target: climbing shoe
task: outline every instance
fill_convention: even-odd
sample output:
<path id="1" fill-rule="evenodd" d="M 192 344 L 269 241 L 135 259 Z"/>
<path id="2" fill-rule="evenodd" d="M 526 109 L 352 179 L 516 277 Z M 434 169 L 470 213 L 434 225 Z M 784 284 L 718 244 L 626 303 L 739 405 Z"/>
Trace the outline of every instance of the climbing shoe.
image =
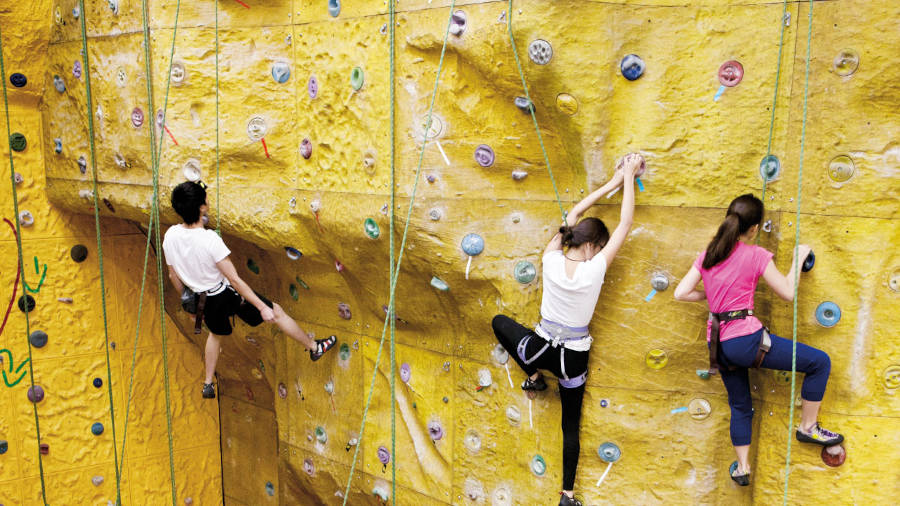
<path id="1" fill-rule="evenodd" d="M 547 385 L 544 380 L 542 375 L 539 375 L 535 381 L 527 377 L 521 386 L 521 389 L 527 391 L 542 391 L 546 389 Z"/>
<path id="2" fill-rule="evenodd" d="M 583 506 L 582 502 L 577 499 L 573 497 L 571 498 L 566 494 L 561 492 L 560 494 L 561 496 L 559 506 Z"/>
<path id="3" fill-rule="evenodd" d="M 211 383 L 204 383 L 202 390 L 202 397 L 206 399 L 214 399 L 216 396 L 214 385 Z"/>
<path id="4" fill-rule="evenodd" d="M 802 428 L 797 428 L 796 435 L 797 440 L 801 442 L 818 444 L 827 447 L 837 445 L 843 442 L 844 438 L 841 434 L 835 433 L 822 428 L 818 422 L 812 428 L 808 433 L 803 431 Z"/>
<path id="5" fill-rule="evenodd" d="M 328 338 L 316 340 L 316 347 L 314 350 L 310 350 L 310 357 L 312 361 L 316 361 L 320 358 L 330 349 L 336 344 L 337 340 L 335 336 L 329 336 Z"/>
<path id="6" fill-rule="evenodd" d="M 731 479 L 741 486 L 749 486 L 750 482 L 750 473 L 741 474 L 737 474 L 738 462 L 734 461 L 729 468 L 729 472 Z"/>

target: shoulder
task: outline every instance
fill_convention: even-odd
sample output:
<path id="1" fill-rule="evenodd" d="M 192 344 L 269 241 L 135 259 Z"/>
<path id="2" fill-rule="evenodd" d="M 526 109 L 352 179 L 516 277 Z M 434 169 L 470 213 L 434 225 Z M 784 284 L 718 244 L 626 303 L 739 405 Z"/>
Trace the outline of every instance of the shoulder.
<path id="1" fill-rule="evenodd" d="M 747 251 L 755 257 L 768 259 L 774 256 L 774 254 L 768 250 L 760 246 L 756 245 L 747 245 Z"/>
<path id="2" fill-rule="evenodd" d="M 545 262 L 556 260 L 564 258 L 564 254 L 562 250 L 552 250 L 545 253 L 542 258 L 542 261 Z"/>

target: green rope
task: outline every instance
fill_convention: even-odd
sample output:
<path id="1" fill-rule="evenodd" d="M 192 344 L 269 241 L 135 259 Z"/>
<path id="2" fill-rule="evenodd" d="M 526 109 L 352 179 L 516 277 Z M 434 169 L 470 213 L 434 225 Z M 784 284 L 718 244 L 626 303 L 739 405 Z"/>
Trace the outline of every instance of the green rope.
<path id="1" fill-rule="evenodd" d="M 21 227 L 18 219 L 19 211 L 14 168 L 13 149 L 8 149 L 10 169 L 10 179 L 14 212 L 15 230 L 18 259 L 18 268 L 21 273 L 22 297 L 27 297 L 26 280 L 21 233 Z M 32 403 L 38 447 L 38 459 L 42 498 L 43 504 L 47 506 L 46 487 L 42 457 L 40 451 L 41 439 L 37 403 Z M 7 93 L 5 65 L 3 57 L 2 30 L 0 33 L 0 80 L 2 84 L 5 116 L 8 140 L 11 133 L 8 95 Z M 31 389 L 35 387 L 33 368 L 32 346 L 28 337 L 31 334 L 29 312 L 25 310 L 26 333 L 25 331 L 28 354 L 28 367 Z"/>
<path id="2" fill-rule="evenodd" d="M 438 67 L 426 122 L 423 137 L 413 188 L 408 207 L 398 255 L 390 280 L 390 295 L 389 306 L 382 330 L 380 343 L 377 353 L 368 395 L 363 413 L 360 431 L 344 495 L 343 505 L 346 506 L 353 477 L 366 425 L 367 414 L 370 406 L 387 329 L 390 323 L 393 333 L 395 304 L 395 292 L 407 239 L 410 221 L 424 158 L 424 153 L 428 138 L 427 133 L 431 127 L 434 106 L 443 65 L 455 1 L 451 0 L 451 4 Z M 395 7 L 394 0 L 389 0 L 390 32 L 390 65 L 393 70 L 395 60 L 394 53 Z M 394 177 L 395 144 L 392 140 L 391 148 L 392 172 L 392 203 L 396 186 Z M 394 135 L 393 87 L 393 81 L 390 86 L 392 107 L 391 114 L 391 135 Z M 392 496 L 396 502 L 396 480 L 391 484 L 394 488 Z M 392 426 L 392 448 L 395 448 L 395 434 Z M 390 227 L 393 227 L 394 206 L 392 206 Z M 395 451 L 392 455 L 392 462 L 396 459 Z M 392 399 L 394 393 L 392 388 Z"/>
<path id="3" fill-rule="evenodd" d="M 790 399 L 788 436 L 783 499 L 783 504 L 787 506 L 787 495 L 789 487 L 789 483 L 792 443 L 793 439 L 794 401 L 796 393 L 796 362 L 798 323 L 798 295 L 800 270 L 804 259 L 797 258 L 800 238 L 800 222 L 803 167 L 807 121 L 809 80 L 813 21 L 813 0 L 809 0 L 808 28 L 803 105 L 803 112 L 800 149 L 797 186 L 796 222 L 795 235 L 794 256 L 796 263 L 794 277 L 792 344 L 791 392 Z"/>
<path id="4" fill-rule="evenodd" d="M 530 112 L 537 135 L 547 169 L 555 194 L 558 206 L 564 223 L 566 219 L 566 213 L 562 204 L 555 179 L 552 172 L 548 154 L 544 145 L 540 128 L 537 121 L 534 103 L 531 98 L 515 43 L 512 27 L 512 0 L 508 0 L 507 21 L 509 36 L 518 71 L 521 79 L 524 91 L 530 105 Z"/>
<path id="5" fill-rule="evenodd" d="M 219 154 L 219 137 L 220 133 L 219 110 L 219 39 L 218 16 L 218 0 L 215 0 L 215 85 L 216 93 L 215 97 L 216 101 L 216 146 L 215 151 L 216 173 L 216 231 L 221 237 L 221 223 L 219 207 L 220 203 Z"/>
<path id="6" fill-rule="evenodd" d="M 392 276 L 395 270 L 395 211 L 396 207 L 395 148 L 395 111 L 396 107 L 395 90 L 395 3 L 391 0 L 389 19 L 391 27 L 389 35 L 389 48 L 390 52 L 389 65 L 389 88 L 390 110 L 389 139 L 391 144 L 390 157 L 391 177 L 390 220 L 389 224 L 390 260 L 390 272 Z M 396 460 L 396 399 L 395 395 L 396 379 L 395 318 L 394 309 L 395 285 L 391 283 L 389 306 L 389 310 L 386 316 L 390 321 L 390 368 L 391 372 L 390 381 L 391 407 L 391 455 L 395 457 L 391 459 L 392 477 L 392 505 L 396 506 Z M 423 132 L 423 137 L 427 138 L 428 127 Z M 435 99 L 432 95 L 432 107 Z M 431 116 L 429 113 L 429 124 Z"/>
<path id="7" fill-rule="evenodd" d="M 100 226 L 99 205 L 99 194 L 97 180 L 95 133 L 93 117 L 93 107 L 89 53 L 87 45 L 86 19 L 87 15 L 83 0 L 79 0 L 81 12 L 80 21 L 82 40 L 82 50 L 83 72 L 85 80 L 85 89 L 91 165 L 93 196 L 93 207 L 95 222 L 95 233 L 97 242 L 101 297 L 107 373 L 107 387 L 116 476 L 116 502 L 121 504 L 121 469 L 119 465 L 116 431 L 116 426 L 109 347 L 108 311 L 106 300 L 106 289 L 104 269 L 104 258 Z"/>

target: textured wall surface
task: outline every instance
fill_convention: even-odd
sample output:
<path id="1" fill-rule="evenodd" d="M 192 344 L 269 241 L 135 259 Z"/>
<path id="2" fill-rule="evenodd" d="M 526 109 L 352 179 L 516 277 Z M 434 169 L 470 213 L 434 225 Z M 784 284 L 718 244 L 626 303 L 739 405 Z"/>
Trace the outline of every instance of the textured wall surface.
<path id="1" fill-rule="evenodd" d="M 787 271 L 796 227 L 818 256 L 799 288 L 799 338 L 830 353 L 833 372 L 820 419 L 847 436 L 845 464 L 828 468 L 815 447 L 793 445 L 790 503 L 876 503 L 900 495 L 900 380 L 898 223 L 900 188 L 900 71 L 897 62 L 899 4 L 891 0 L 815 1 L 802 188 L 798 196 L 808 3 L 791 1 L 783 48 L 779 53 L 783 4 L 737 0 L 613 2 L 516 0 L 513 31 L 561 197 L 567 206 L 608 178 L 616 158 L 638 150 L 648 161 L 631 236 L 609 271 L 591 329 L 595 337 L 582 426 L 582 453 L 576 489 L 587 504 L 777 504 L 782 496 L 790 398 L 789 377 L 769 371 L 751 371 L 756 406 L 753 486 L 741 490 L 729 478 L 728 405 L 719 379 L 703 380 L 694 371 L 706 367 L 703 306 L 673 302 L 670 289 L 647 300 L 655 273 L 675 284 L 708 240 L 734 195 L 763 188 L 759 168 L 770 138 L 782 168 L 765 190 L 771 229 L 760 238 Z M 334 334 L 347 348 L 312 365 L 300 346 L 268 327 L 240 328 L 223 346 L 220 374 L 223 481 L 227 504 L 335 504 L 341 501 L 377 355 L 388 292 L 390 166 L 387 7 L 383 1 L 344 2 L 333 17 L 326 1 L 219 1 L 219 152 L 217 201 L 214 1 L 181 4 L 173 59 L 178 69 L 169 94 L 161 171 L 165 190 L 184 180 L 184 166 L 196 167 L 211 189 L 212 219 L 219 219 L 240 271 L 254 288 L 278 301 L 317 336 Z M 410 379 L 397 385 L 397 494 L 400 504 L 551 504 L 560 483 L 561 461 L 558 396 L 552 388 L 531 401 L 518 388 L 523 373 L 492 361 L 491 316 L 501 311 L 530 324 L 538 319 L 541 279 L 519 284 L 512 273 L 520 260 L 536 265 L 560 215 L 531 119 L 512 102 L 523 93 L 507 31 L 506 2 L 460 2 L 468 23 L 460 36 L 450 36 L 419 184 L 397 291 L 397 362 L 409 365 Z M 66 214 L 40 218 L 56 223 L 89 209 L 77 160 L 87 155 L 87 112 L 99 119 L 97 138 L 103 214 L 146 223 L 150 204 L 149 135 L 156 111 L 148 111 L 139 3 L 122 1 L 116 14 L 102 2 L 91 2 L 87 15 L 96 110 L 85 111 L 84 80 L 71 72 L 81 47 L 70 0 L 60 0 L 43 70 L 43 122 L 33 150 L 43 150 L 48 196 Z M 400 2 L 396 28 L 397 227 L 409 203 L 449 9 L 447 0 Z M 374 490 L 390 490 L 390 471 L 378 459 L 379 446 L 390 447 L 390 368 L 382 354 L 349 504 L 378 503 Z M 154 102 L 163 108 L 176 12 L 175 2 L 150 1 Z M 757 309 L 775 333 L 791 336 L 792 308 L 762 287 Z M 461 238 L 470 231 L 487 243 L 466 280 Z M 743 81 L 722 91 L 716 72 L 729 59 L 743 64 Z M 595 450 L 606 441 L 623 450 L 600 488 L 594 485 L 607 467 Z M 826 300 L 838 304 L 843 316 L 833 328 L 818 325 L 815 309 Z M 625 80 L 618 64 L 627 54 L 638 54 L 647 66 L 639 80 Z M 552 44 L 553 56 L 542 66 L 528 59 L 528 45 L 539 38 Z M 618 195 L 590 211 L 610 223 L 618 221 Z M 191 325 L 169 292 L 167 309 L 179 329 Z M 484 168 L 473 155 L 481 143 L 493 148 L 494 163 Z M 256 116 L 266 125 L 263 140 L 247 134 Z M 372 218 L 381 231 L 374 240 L 365 234 L 364 219 Z M 548 463 L 542 477 L 531 471 L 536 454 Z M 122 272 L 120 285 L 134 286 L 139 271 Z M 272 78 L 273 66 L 291 69 L 284 83 Z M 350 83 L 357 66 L 365 77 L 358 91 Z M 433 275 L 448 283 L 448 292 L 430 287 Z M 482 371 L 490 371 L 492 385 L 478 390 Z M 303 252 L 297 261 L 284 256 L 285 246 Z M 428 429 L 437 423 L 444 435 L 433 442 Z M 54 75 L 66 81 L 64 93 L 52 87 Z M 349 305 L 351 318 L 340 317 L 338 303 Z"/>
<path id="2" fill-rule="evenodd" d="M 47 151 L 42 146 L 41 96 L 54 85 L 45 79 L 52 20 L 50 2 L 4 2 L 0 9 L 11 130 L 25 135 L 26 149 L 13 152 L 14 169 L 22 181 L 16 184 L 19 209 L 31 213 L 33 225 L 22 228 L 24 274 L 36 306 L 29 314 L 31 329 L 46 332 L 46 346 L 29 349 L 25 317 L 16 304 L 23 291 L 18 273 L 13 204 L 7 142 L 2 145 L 3 182 L 0 186 L 0 216 L 10 224 L 0 222 L 0 296 L 1 300 L 0 357 L 4 381 L 0 386 L 0 449 L 0 494 L 0 505 L 42 505 L 38 441 L 33 408 L 26 395 L 30 386 L 29 365 L 33 366 L 34 381 L 46 394 L 36 406 L 42 442 L 50 447 L 42 462 L 49 505 L 104 505 L 116 499 L 116 480 L 107 365 L 111 371 L 118 455 L 122 459 L 130 381 L 134 380 L 122 469 L 122 499 L 124 504 L 166 504 L 171 499 L 159 311 L 155 273 L 148 278 L 140 333 L 135 334 L 145 238 L 134 225 L 120 219 L 101 219 L 111 347 L 107 364 L 100 292 L 100 274 L 93 216 L 55 207 L 47 200 L 44 164 Z M 218 504 L 222 499 L 218 409 L 214 403 L 200 403 L 199 390 L 203 371 L 201 352 L 167 318 L 177 497 L 180 504 Z M 77 243 L 87 247 L 87 259 L 75 263 L 69 252 Z M 20 72 L 28 80 L 21 88 L 12 84 L 11 75 Z M 95 436 L 91 429 L 94 423 L 102 423 L 103 433 Z M 92 212 L 86 200 L 77 212 Z M 95 388 L 95 378 L 103 382 Z"/>

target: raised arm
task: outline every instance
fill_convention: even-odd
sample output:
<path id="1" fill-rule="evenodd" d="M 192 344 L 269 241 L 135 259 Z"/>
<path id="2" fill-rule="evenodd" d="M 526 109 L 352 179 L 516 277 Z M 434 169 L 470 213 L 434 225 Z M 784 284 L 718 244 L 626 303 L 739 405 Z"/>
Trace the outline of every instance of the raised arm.
<path id="1" fill-rule="evenodd" d="M 634 205 L 634 186 L 633 181 L 635 172 L 640 165 L 641 159 L 640 155 L 634 154 L 630 154 L 625 157 L 623 165 L 623 179 L 627 182 L 624 186 L 624 191 L 620 214 L 620 221 L 606 245 L 600 253 L 604 255 L 607 265 L 610 265 L 627 237 L 633 223 Z"/>
<path id="2" fill-rule="evenodd" d="M 566 215 L 565 225 L 571 227 L 575 226 L 584 213 L 600 199 L 604 195 L 621 185 L 624 178 L 622 170 L 615 170 L 613 177 L 606 183 L 592 192 L 576 204 Z M 562 235 L 556 232 L 545 249 L 544 254 L 554 250 L 562 249 Z"/>
<path id="3" fill-rule="evenodd" d="M 702 277 L 698 269 L 693 265 L 688 273 L 682 278 L 674 292 L 674 298 L 679 301 L 694 302 L 705 300 L 706 298 L 705 292 L 696 288 Z"/>
<path id="4" fill-rule="evenodd" d="M 216 263 L 220 271 L 228 280 L 234 289 L 243 297 L 245 301 L 257 308 L 262 316 L 264 321 L 270 321 L 274 320 L 274 311 L 262 302 L 262 301 L 249 286 L 240 278 L 229 256 Z"/>
<path id="5" fill-rule="evenodd" d="M 799 255 L 795 254 L 793 259 L 791 267 L 786 277 L 780 273 L 772 260 L 770 260 L 763 274 L 763 278 L 766 282 L 779 297 L 787 301 L 792 301 L 795 289 L 794 282 L 798 265 L 798 257 L 805 259 L 811 250 L 808 245 L 799 245 L 798 249 Z"/>

